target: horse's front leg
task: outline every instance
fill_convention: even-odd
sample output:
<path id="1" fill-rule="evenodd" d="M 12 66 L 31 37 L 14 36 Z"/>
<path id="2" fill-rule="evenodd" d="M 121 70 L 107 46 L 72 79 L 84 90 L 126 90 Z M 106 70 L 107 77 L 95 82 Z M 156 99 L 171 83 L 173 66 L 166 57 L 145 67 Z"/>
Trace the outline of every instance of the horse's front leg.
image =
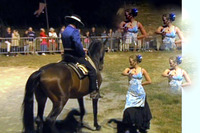
<path id="1" fill-rule="evenodd" d="M 62 98 L 59 100 L 53 99 L 52 102 L 53 102 L 53 106 L 51 111 L 47 118 L 46 119 L 47 125 L 49 126 L 50 130 L 50 132 L 48 128 L 46 132 L 51 133 L 59 133 L 59 132 L 56 127 L 55 125 L 56 119 L 61 112 L 64 106 L 68 100 L 69 99 L 63 98 Z"/>
<path id="2" fill-rule="evenodd" d="M 93 102 L 93 108 L 94 122 L 94 127 L 96 127 L 96 130 L 100 130 L 101 128 L 101 127 L 98 123 L 97 117 L 98 109 L 98 99 L 94 99 L 92 100 Z"/>

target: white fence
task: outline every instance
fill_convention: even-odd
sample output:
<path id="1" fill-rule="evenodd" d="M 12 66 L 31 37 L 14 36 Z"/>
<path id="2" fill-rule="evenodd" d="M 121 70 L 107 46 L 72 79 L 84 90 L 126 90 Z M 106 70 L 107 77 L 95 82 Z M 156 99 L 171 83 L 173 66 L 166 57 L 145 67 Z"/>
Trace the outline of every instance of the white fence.
<path id="1" fill-rule="evenodd" d="M 63 51 L 63 46 L 61 38 L 56 38 L 42 37 L 33 38 L 21 37 L 20 39 L 2 38 L 0 38 L 0 54 L 17 53 L 26 54 L 33 53 L 31 54 L 39 53 L 37 54 L 44 53 L 62 53 Z M 106 46 L 106 50 L 111 51 L 119 51 L 138 50 L 147 50 L 154 49 L 159 50 L 160 44 L 162 43 L 158 40 L 160 40 L 158 36 L 150 36 L 144 39 L 128 44 L 125 43 L 124 38 L 106 37 L 97 36 L 93 37 L 88 37 L 90 38 L 85 37 L 81 37 L 82 44 L 83 44 L 85 48 L 88 48 L 90 43 L 94 40 L 99 40 L 103 42 L 107 39 Z"/>

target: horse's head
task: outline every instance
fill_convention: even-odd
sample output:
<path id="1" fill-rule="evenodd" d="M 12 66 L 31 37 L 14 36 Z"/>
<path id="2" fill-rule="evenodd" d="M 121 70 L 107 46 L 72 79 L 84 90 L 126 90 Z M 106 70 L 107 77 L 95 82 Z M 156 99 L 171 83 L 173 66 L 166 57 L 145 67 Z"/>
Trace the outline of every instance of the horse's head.
<path id="1" fill-rule="evenodd" d="M 101 70 L 99 71 L 103 70 L 104 59 L 105 53 L 105 49 L 104 45 L 105 43 L 100 42 L 102 41 L 94 40 L 89 46 L 88 51 L 89 55 L 95 64 L 98 70 Z"/>

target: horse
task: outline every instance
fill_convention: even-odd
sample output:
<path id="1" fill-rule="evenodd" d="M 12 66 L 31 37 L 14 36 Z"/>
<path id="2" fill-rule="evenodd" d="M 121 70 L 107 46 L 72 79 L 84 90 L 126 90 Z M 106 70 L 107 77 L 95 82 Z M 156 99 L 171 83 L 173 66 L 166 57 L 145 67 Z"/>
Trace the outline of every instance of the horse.
<path id="1" fill-rule="evenodd" d="M 44 121 L 43 116 L 46 102 L 48 97 L 50 99 L 53 105 L 51 110 L 44 122 L 49 124 L 53 133 L 57 133 L 58 132 L 55 127 L 55 123 L 58 116 L 69 99 L 78 99 L 79 106 L 80 110 L 80 120 L 83 125 L 83 119 L 85 112 L 83 97 L 90 93 L 89 88 L 89 79 L 87 75 L 84 79 L 80 79 L 75 71 L 64 63 L 52 63 L 46 65 L 42 67 L 38 70 L 32 73 L 28 79 L 25 88 L 25 92 L 23 101 L 22 105 L 23 123 L 23 133 L 35 133 L 34 122 L 36 122 L 37 126 L 37 131 L 42 133 L 42 130 Z M 90 45 L 88 49 L 88 55 L 92 60 L 96 68 L 98 84 L 99 89 L 102 82 L 102 77 L 100 72 L 103 68 L 105 51 L 105 42 L 97 41 L 99 40 L 94 40 Z M 98 110 L 97 106 L 98 102 L 98 99 L 92 99 L 93 107 L 94 127 L 96 128 L 93 130 L 100 130 L 101 126 L 98 123 L 97 116 Z M 36 117 L 34 121 L 34 109 L 33 107 L 34 103 L 34 94 L 38 105 Z"/>

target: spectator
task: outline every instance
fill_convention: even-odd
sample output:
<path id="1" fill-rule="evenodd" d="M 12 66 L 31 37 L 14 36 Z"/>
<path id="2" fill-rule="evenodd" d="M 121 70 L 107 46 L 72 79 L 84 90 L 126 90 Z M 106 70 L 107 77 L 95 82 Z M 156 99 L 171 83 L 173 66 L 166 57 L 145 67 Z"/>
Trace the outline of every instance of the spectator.
<path id="1" fill-rule="evenodd" d="M 12 47 L 11 48 L 13 53 L 14 51 L 14 56 L 17 56 L 18 51 L 19 49 L 18 50 L 19 46 L 20 36 L 17 30 L 13 30 L 12 37 Z"/>
<path id="2" fill-rule="evenodd" d="M 62 34 L 66 27 L 65 26 L 62 26 L 61 30 L 60 28 L 59 37 L 59 46 L 58 47 L 61 52 L 62 55 L 63 52 L 63 46 L 61 36 L 62 38 Z"/>
<path id="3" fill-rule="evenodd" d="M 167 14 L 163 14 L 162 17 L 163 25 L 158 27 L 158 28 L 155 33 L 160 34 L 162 35 L 162 40 L 164 38 L 163 34 L 161 34 L 162 30 L 167 27 Z"/>
<path id="4" fill-rule="evenodd" d="M 126 30 L 125 27 L 126 24 L 130 22 L 130 17 L 131 19 L 130 11 L 131 13 L 130 9 L 127 9 L 123 12 L 125 12 L 124 16 L 125 14 L 125 21 L 123 21 L 119 24 L 119 28 L 122 30 Z"/>
<path id="5" fill-rule="evenodd" d="M 117 46 L 117 50 L 119 51 L 122 51 L 122 32 L 120 28 L 119 28 L 115 31 L 114 36 L 114 46 L 118 45 Z"/>
<path id="6" fill-rule="evenodd" d="M 130 48 L 126 46 L 128 45 L 128 46 L 130 45 L 126 44 L 126 40 L 127 28 L 124 26 L 128 25 L 126 24 L 129 23 L 131 19 L 131 15 L 130 14 L 131 10 L 130 9 L 126 9 L 125 11 L 124 9 L 125 14 L 124 12 L 125 20 L 120 23 L 119 26 L 119 27 L 122 31 L 122 35 L 123 39 L 122 37 L 122 44 L 123 42 L 122 46 L 123 44 L 122 48 L 123 52 L 125 50 L 127 50 Z"/>
<path id="7" fill-rule="evenodd" d="M 84 43 L 86 44 L 86 48 L 88 48 L 91 41 L 90 36 L 90 32 L 88 31 L 86 31 L 85 36 Z"/>
<path id="8" fill-rule="evenodd" d="M 3 35 L 3 29 L 2 31 L 3 28 L 1 24 L 0 22 L 0 53 L 2 49 L 2 45 L 3 37 L 2 39 Z"/>
<path id="9" fill-rule="evenodd" d="M 138 46 L 138 39 L 142 39 L 146 37 L 147 35 L 147 34 L 143 26 L 140 22 L 136 21 L 135 18 L 137 16 L 138 12 L 139 11 L 135 8 L 133 8 L 130 13 L 130 18 L 129 16 L 130 22 L 126 23 L 124 27 L 126 31 L 126 38 L 125 43 L 127 46 L 127 50 L 129 50 L 129 45 L 132 44 L 133 44 L 134 50 L 135 52 Z M 142 35 L 138 36 L 138 30 L 140 30 L 141 34 Z"/>
<path id="10" fill-rule="evenodd" d="M 105 28 L 101 34 L 102 41 L 104 42 L 108 36 Z"/>
<path id="11" fill-rule="evenodd" d="M 55 33 L 55 29 L 51 27 L 50 29 L 49 36 L 49 44 L 50 42 L 49 47 L 49 51 L 51 51 L 54 55 L 54 53 L 56 50 L 57 45 L 56 42 L 57 36 L 58 38 L 56 31 Z"/>
<path id="12" fill-rule="evenodd" d="M 5 42 L 7 46 L 7 56 L 10 56 L 11 40 L 12 36 L 11 29 L 10 27 L 7 27 L 5 35 L 6 40 L 5 38 Z"/>
<path id="13" fill-rule="evenodd" d="M 162 19 L 163 25 L 158 27 L 156 31 L 154 32 L 157 34 L 159 34 L 163 36 L 160 38 L 157 37 L 156 39 L 157 43 L 157 50 L 159 50 L 162 43 L 162 41 L 164 38 L 163 34 L 161 34 L 162 30 L 167 27 L 167 14 L 163 14 L 162 17 Z"/>
<path id="14" fill-rule="evenodd" d="M 24 33 L 23 38 L 24 36 L 24 54 L 27 55 L 29 54 L 29 40 L 27 39 L 28 37 L 28 31 L 27 29 Z"/>
<path id="15" fill-rule="evenodd" d="M 42 28 L 40 30 L 40 35 L 41 39 L 39 40 L 42 40 L 40 44 L 41 52 L 42 50 L 42 55 L 47 55 L 45 53 L 47 50 L 47 42 L 46 38 L 47 36 L 45 32 L 45 30 L 46 29 Z"/>
<path id="16" fill-rule="evenodd" d="M 33 55 L 34 52 L 34 40 L 36 37 L 36 35 L 32 28 L 33 27 L 29 27 L 28 31 L 29 43 L 29 49 Z"/>
<path id="17" fill-rule="evenodd" d="M 108 38 L 108 42 L 107 49 L 108 47 L 108 52 L 113 51 L 114 51 L 113 41 L 114 39 L 114 33 L 112 29 L 109 29 Z"/>
<path id="18" fill-rule="evenodd" d="M 96 29 L 95 27 L 92 27 L 90 34 L 92 40 L 96 39 L 97 36 Z"/>
<path id="19" fill-rule="evenodd" d="M 79 33 L 80 33 L 81 43 L 84 44 L 84 41 L 85 35 L 83 35 L 81 29 L 78 29 Z M 83 47 L 84 47 L 84 46 L 83 45 Z"/>
<path id="20" fill-rule="evenodd" d="M 0 38 L 3 37 L 3 25 L 0 24 Z"/>

